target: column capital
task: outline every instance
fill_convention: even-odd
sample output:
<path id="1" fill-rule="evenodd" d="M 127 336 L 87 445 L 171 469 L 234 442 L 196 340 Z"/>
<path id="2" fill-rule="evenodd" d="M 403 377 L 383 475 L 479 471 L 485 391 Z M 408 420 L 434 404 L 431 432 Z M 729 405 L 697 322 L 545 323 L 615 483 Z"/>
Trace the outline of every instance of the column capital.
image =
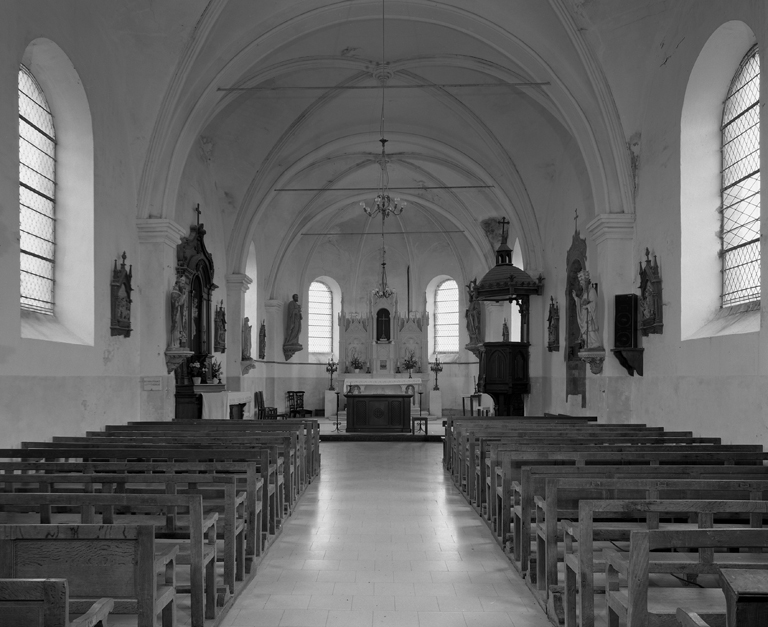
<path id="1" fill-rule="evenodd" d="M 167 219 L 155 218 L 150 218 L 146 219 L 137 219 L 136 224 L 139 242 L 142 243 L 163 243 L 169 246 L 177 246 L 181 240 L 187 233 L 183 228 L 173 221 Z"/>
<path id="2" fill-rule="evenodd" d="M 635 214 L 631 213 L 609 213 L 598 215 L 587 224 L 587 229 L 596 244 L 600 244 L 605 241 L 610 239 L 627 240 L 632 240 L 634 236 Z"/>
<path id="3" fill-rule="evenodd" d="M 241 273 L 233 273 L 225 276 L 225 279 L 228 291 L 239 287 L 243 293 L 247 292 L 253 281 L 248 275 Z"/>
<path id="4" fill-rule="evenodd" d="M 281 310 L 283 307 L 283 302 L 279 300 L 265 300 L 264 305 L 265 309 L 274 309 Z"/>

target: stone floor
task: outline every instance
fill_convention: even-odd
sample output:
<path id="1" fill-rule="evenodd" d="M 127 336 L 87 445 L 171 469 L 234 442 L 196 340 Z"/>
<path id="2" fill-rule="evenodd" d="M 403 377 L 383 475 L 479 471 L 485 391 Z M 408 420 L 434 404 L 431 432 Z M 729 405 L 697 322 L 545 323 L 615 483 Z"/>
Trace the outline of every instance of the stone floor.
<path id="1" fill-rule="evenodd" d="M 325 442 L 321 444 L 322 463 L 319 478 L 307 489 L 282 533 L 260 565 L 256 576 L 223 620 L 220 627 L 433 627 L 549 627 L 550 623 L 485 526 L 442 470 L 442 447 L 439 443 Z"/>

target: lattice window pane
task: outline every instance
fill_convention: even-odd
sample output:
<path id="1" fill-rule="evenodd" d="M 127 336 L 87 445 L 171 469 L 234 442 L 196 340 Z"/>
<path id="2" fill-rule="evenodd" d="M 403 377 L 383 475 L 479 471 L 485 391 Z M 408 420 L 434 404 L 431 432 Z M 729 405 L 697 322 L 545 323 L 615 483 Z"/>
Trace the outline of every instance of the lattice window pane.
<path id="1" fill-rule="evenodd" d="M 53 119 L 44 92 L 27 68 L 21 66 L 19 73 L 19 175 L 20 179 L 19 198 L 20 249 L 20 301 L 22 308 L 52 314 L 54 302 L 55 202 L 55 133 Z"/>
<path id="2" fill-rule="evenodd" d="M 761 279 L 760 266 L 760 124 L 759 113 L 760 68 L 757 48 L 753 47 L 743 59 L 731 83 L 723 110 L 722 135 L 722 220 L 721 225 L 722 289 L 722 306 L 730 306 L 752 301 L 759 300 Z"/>
<path id="3" fill-rule="evenodd" d="M 459 295 L 457 283 L 451 279 L 440 284 L 435 291 L 434 324 L 434 347 L 435 353 L 456 353 L 459 349 Z"/>
<path id="4" fill-rule="evenodd" d="M 333 327 L 333 296 L 329 287 L 321 282 L 316 281 L 311 284 L 309 291 L 308 314 L 308 350 L 312 353 L 332 353 Z"/>

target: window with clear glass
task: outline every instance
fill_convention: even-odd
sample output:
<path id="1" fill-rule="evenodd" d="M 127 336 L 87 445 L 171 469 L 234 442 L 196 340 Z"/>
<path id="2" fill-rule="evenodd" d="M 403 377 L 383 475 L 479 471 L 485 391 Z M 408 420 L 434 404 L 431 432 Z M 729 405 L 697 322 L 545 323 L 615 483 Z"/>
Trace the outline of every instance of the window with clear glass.
<path id="1" fill-rule="evenodd" d="M 720 252 L 722 263 L 722 307 L 732 306 L 760 299 L 761 274 L 760 223 L 760 64 L 756 45 L 743 58 L 733 78 L 724 104 L 722 123 L 721 247 Z"/>
<path id="2" fill-rule="evenodd" d="M 455 353 L 459 351 L 459 295 L 457 282 L 450 279 L 440 283 L 435 291 L 434 304 L 434 352 L 438 354 Z"/>
<path id="3" fill-rule="evenodd" d="M 315 281 L 310 284 L 308 303 L 308 349 L 310 353 L 332 353 L 333 331 L 333 297 L 331 289 L 323 282 Z"/>
<path id="4" fill-rule="evenodd" d="M 53 117 L 44 92 L 30 71 L 22 65 L 19 72 L 19 155 L 20 285 L 21 308 L 52 315 L 54 307 L 55 198 L 55 148 L 56 144 Z"/>

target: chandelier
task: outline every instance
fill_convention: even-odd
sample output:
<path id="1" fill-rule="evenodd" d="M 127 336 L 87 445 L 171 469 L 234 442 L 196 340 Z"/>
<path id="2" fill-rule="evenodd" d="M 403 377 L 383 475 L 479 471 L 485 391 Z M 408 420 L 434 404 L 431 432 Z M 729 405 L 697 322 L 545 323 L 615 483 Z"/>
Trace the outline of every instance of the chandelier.
<path id="1" fill-rule="evenodd" d="M 399 198 L 392 198 L 389 193 L 388 187 L 389 183 L 389 177 L 387 168 L 388 160 L 385 150 L 385 144 L 389 141 L 382 137 L 380 140 L 382 147 L 381 157 L 378 162 L 380 166 L 381 170 L 380 182 L 378 195 L 374 199 L 374 204 L 373 208 L 369 207 L 364 200 L 360 204 L 367 215 L 371 217 L 381 214 L 382 218 L 382 222 L 390 215 L 400 215 L 406 205 L 406 202 L 401 202 Z"/>

